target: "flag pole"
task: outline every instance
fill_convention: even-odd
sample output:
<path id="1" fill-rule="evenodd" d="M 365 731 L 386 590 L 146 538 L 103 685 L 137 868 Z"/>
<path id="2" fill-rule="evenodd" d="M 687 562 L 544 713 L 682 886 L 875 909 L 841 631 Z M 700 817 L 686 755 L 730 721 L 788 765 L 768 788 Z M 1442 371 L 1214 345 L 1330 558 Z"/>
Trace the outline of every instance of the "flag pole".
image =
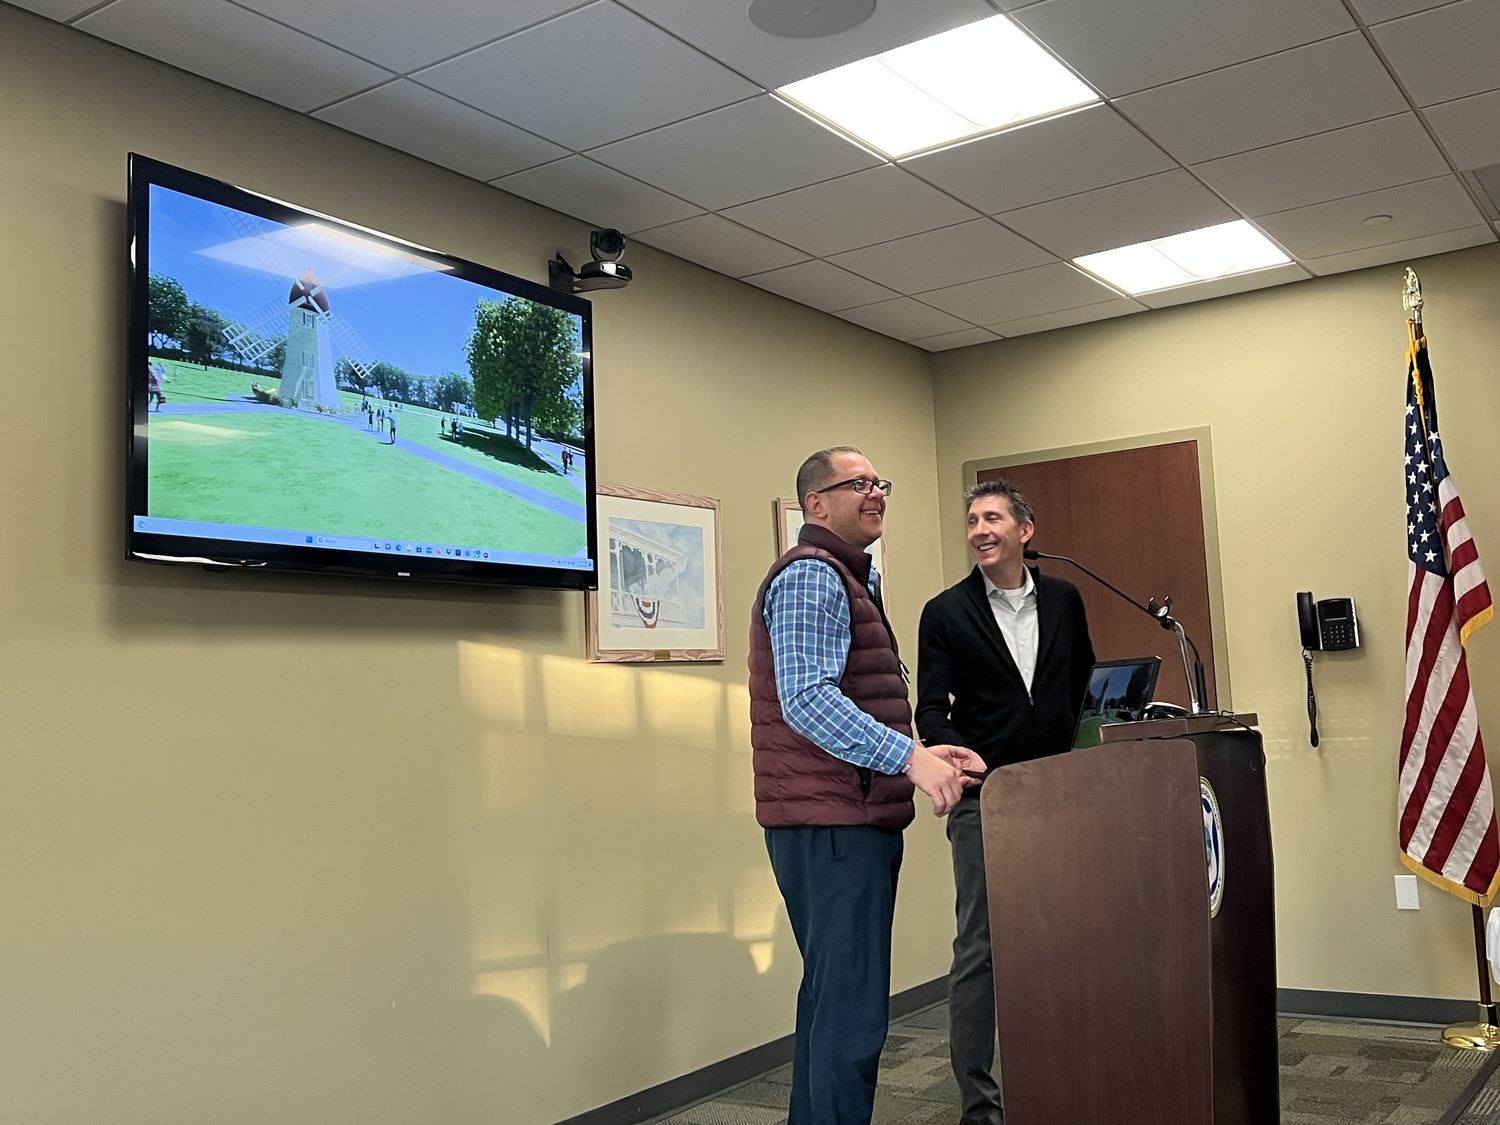
<path id="1" fill-rule="evenodd" d="M 1476 902 L 1471 904 L 1471 911 L 1479 984 L 1478 1022 L 1471 1024 L 1456 1024 L 1445 1028 L 1442 1037 L 1446 1044 L 1454 1048 L 1490 1052 L 1500 1048 L 1500 1014 L 1492 997 L 1490 973 L 1485 943 L 1485 920 L 1482 906 Z M 1408 266 L 1404 276 L 1403 307 L 1410 315 L 1410 341 L 1414 351 L 1423 336 L 1422 311 L 1424 303 L 1419 276 Z"/>

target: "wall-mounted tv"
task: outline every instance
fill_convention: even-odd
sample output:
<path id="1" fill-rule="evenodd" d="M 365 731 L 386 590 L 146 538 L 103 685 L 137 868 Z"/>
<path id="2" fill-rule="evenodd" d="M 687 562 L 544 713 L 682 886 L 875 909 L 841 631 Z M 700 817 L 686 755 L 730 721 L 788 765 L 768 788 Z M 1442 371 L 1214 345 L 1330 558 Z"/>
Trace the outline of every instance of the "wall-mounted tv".
<path id="1" fill-rule="evenodd" d="M 137 559 L 566 588 L 597 587 L 590 304 L 580 298 L 133 154 L 129 165 L 130 291 L 129 320 L 128 552 Z"/>

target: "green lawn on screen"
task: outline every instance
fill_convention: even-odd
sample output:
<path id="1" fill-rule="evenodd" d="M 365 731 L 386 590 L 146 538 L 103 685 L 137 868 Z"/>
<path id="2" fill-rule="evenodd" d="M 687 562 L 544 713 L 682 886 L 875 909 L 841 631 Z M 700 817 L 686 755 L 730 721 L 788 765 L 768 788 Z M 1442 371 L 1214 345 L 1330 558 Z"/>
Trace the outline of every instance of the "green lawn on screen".
<path id="1" fill-rule="evenodd" d="M 478 467 L 573 502 L 581 501 L 582 489 L 560 476 L 554 468 L 519 444 L 502 438 L 494 444 L 513 447 L 505 459 L 443 438 L 441 424 L 445 419 L 451 425 L 452 417 L 436 410 L 406 405 L 397 412 L 398 436 Z M 196 404 L 251 400 L 251 382 L 258 381 L 263 389 L 276 390 L 279 379 L 253 376 L 243 372 L 154 357 L 151 362 L 161 362 L 167 377 L 164 388 L 169 403 Z M 338 393 L 346 411 L 362 422 L 360 394 L 342 390 Z M 387 404 L 375 399 L 370 400 L 377 408 Z"/>
<path id="2" fill-rule="evenodd" d="M 149 516 L 316 532 L 324 534 L 490 546 L 509 551 L 571 555 L 585 548 L 584 525 L 392 446 L 330 418 L 278 410 L 150 417 Z"/>

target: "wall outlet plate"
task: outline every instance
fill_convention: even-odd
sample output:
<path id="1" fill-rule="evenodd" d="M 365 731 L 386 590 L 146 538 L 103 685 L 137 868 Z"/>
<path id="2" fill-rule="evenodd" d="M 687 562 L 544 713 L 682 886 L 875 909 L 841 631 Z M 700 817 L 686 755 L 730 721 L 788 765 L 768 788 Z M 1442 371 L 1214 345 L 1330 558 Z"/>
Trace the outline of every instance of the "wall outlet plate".
<path id="1" fill-rule="evenodd" d="M 1396 903 L 1399 910 L 1420 910 L 1419 891 L 1419 881 L 1416 875 L 1395 875 L 1395 881 Z"/>

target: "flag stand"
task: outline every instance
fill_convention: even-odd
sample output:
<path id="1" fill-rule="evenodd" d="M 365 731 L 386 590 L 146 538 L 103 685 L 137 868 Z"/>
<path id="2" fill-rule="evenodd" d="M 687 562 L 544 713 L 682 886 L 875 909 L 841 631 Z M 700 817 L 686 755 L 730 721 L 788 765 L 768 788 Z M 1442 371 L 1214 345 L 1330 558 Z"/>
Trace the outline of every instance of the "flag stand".
<path id="1" fill-rule="evenodd" d="M 1479 982 L 1478 1022 L 1471 1024 L 1457 1024 L 1446 1027 L 1442 1034 L 1444 1043 L 1454 1048 L 1490 1052 L 1500 1049 L 1500 1014 L 1492 997 L 1490 968 L 1486 951 L 1484 913 L 1478 902 L 1471 902 L 1472 917 Z M 1423 296 L 1419 279 L 1415 271 L 1407 267 L 1404 280 L 1403 306 L 1409 314 L 1410 362 L 1415 379 L 1416 365 L 1423 334 L 1422 323 Z"/>
<path id="2" fill-rule="evenodd" d="M 1471 904 L 1480 986 L 1479 1018 L 1476 1024 L 1458 1024 L 1447 1027 L 1442 1035 L 1444 1043 L 1455 1048 L 1489 1052 L 1500 1048 L 1500 1019 L 1497 1015 L 1497 1005 L 1492 1001 L 1490 974 L 1486 955 L 1483 910 L 1478 904 Z"/>

